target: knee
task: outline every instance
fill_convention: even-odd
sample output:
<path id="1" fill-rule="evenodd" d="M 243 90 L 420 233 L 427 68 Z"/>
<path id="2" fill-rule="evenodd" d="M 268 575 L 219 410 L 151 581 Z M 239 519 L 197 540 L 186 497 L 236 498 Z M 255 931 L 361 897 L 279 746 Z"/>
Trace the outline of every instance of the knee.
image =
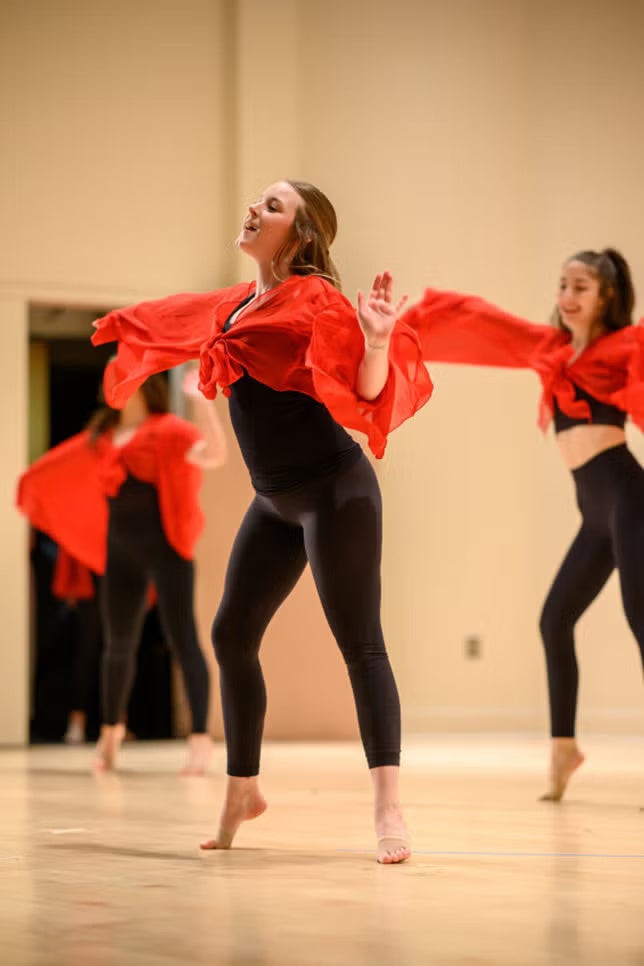
<path id="1" fill-rule="evenodd" d="M 231 650 L 232 634 L 231 636 L 229 622 L 218 612 L 213 621 L 211 629 L 211 640 L 216 658 L 219 664 L 225 663 L 228 654 Z"/>
<path id="2" fill-rule="evenodd" d="M 211 631 L 211 639 L 216 659 L 219 666 L 229 668 L 235 665 L 244 663 L 249 657 L 258 651 L 259 641 L 255 647 L 255 642 L 241 621 L 232 614 L 220 611 L 214 618 Z"/>
<path id="3" fill-rule="evenodd" d="M 550 651 L 556 649 L 563 638 L 568 636 L 572 632 L 573 626 L 569 618 L 562 609 L 550 601 L 546 601 L 541 613 L 539 623 L 540 632 L 543 644 L 546 651 Z"/>
<path id="4" fill-rule="evenodd" d="M 352 641 L 338 642 L 344 661 L 350 670 L 355 670 L 361 668 L 388 661 L 388 657 L 383 639 L 377 639 L 369 642 L 350 640 Z"/>
<path id="5" fill-rule="evenodd" d="M 128 634 L 109 633 L 106 635 L 103 653 L 103 662 L 111 663 L 116 662 L 121 662 L 132 659 L 136 653 L 136 649 L 137 641 L 132 639 Z"/>
<path id="6" fill-rule="evenodd" d="M 624 599 L 624 605 L 625 615 L 629 626 L 632 633 L 635 638 L 640 650 L 643 666 L 644 664 L 644 603 L 639 596 L 629 599 L 625 594 Z"/>

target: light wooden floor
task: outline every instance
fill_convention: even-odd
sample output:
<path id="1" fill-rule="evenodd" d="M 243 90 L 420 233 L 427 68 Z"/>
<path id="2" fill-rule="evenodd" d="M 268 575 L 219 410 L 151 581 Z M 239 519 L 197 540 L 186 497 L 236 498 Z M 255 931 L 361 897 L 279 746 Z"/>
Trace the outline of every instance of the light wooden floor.
<path id="1" fill-rule="evenodd" d="M 41 747 L 25 751 L 0 750 L 2 829 L 0 836 L 0 963 L 4 966 L 174 966 L 178 964 L 281 966 L 336 963 L 375 966 L 515 964 L 644 964 L 644 739 L 591 736 L 583 744 L 589 758 L 564 805 L 539 805 L 546 742 L 539 736 L 441 736 L 407 741 L 404 792 L 416 851 L 412 862 L 400 867 L 377 867 L 371 855 L 370 786 L 357 745 L 268 744 L 263 761 L 269 812 L 242 830 L 235 851 L 200 854 L 195 845 L 212 831 L 223 782 L 223 754 L 218 747 L 209 778 L 178 778 L 181 744 L 131 744 L 122 752 L 122 773 L 95 779 L 88 771 L 90 748 Z"/>

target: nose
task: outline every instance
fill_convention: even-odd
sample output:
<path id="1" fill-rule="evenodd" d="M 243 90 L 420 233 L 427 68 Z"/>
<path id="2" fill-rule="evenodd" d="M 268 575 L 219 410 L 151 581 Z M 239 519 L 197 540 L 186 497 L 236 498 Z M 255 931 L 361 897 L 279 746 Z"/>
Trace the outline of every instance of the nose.
<path id="1" fill-rule="evenodd" d="M 258 209 L 257 203 L 253 203 L 248 206 L 248 210 L 249 212 L 252 216 L 256 216 L 257 212 L 257 207 Z"/>

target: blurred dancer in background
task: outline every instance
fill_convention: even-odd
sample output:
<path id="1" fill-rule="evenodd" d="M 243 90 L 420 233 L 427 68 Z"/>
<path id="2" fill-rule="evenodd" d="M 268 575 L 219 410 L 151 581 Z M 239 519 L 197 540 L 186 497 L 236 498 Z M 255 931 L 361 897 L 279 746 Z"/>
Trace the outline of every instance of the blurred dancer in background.
<path id="1" fill-rule="evenodd" d="M 98 770 L 113 768 L 125 731 L 124 717 L 136 667 L 136 655 L 151 590 L 155 593 L 165 636 L 181 667 L 192 719 L 185 773 L 203 773 L 212 748 L 207 729 L 209 674 L 197 637 L 193 603 L 194 581 L 194 548 L 205 521 L 198 501 L 203 469 L 222 465 L 226 457 L 225 438 L 214 409 L 197 391 L 194 372 L 185 377 L 184 390 L 194 400 L 199 427 L 169 412 L 166 378 L 157 374 L 144 382 L 121 411 L 105 405 L 95 413 L 87 429 L 49 451 L 29 468 L 19 481 L 17 504 L 35 527 L 50 535 L 63 550 L 66 559 L 87 569 L 76 572 L 81 582 L 92 579 L 91 574 L 101 575 L 101 610 L 105 645 L 102 663 L 102 724 L 95 765 Z"/>

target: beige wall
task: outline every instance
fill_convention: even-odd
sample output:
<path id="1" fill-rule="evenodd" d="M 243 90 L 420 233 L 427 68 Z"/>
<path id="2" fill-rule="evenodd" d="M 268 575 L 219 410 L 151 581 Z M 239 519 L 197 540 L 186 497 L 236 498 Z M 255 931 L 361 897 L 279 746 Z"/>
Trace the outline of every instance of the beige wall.
<path id="1" fill-rule="evenodd" d="M 530 185 L 538 215 L 534 220 L 535 268 L 543 277 L 555 278 L 560 254 L 592 245 L 610 244 L 622 249 L 631 262 L 639 295 L 639 314 L 644 316 L 644 242 L 641 229 L 644 207 L 639 159 L 644 149 L 644 74 L 641 57 L 641 41 L 644 36 L 644 6 L 636 0 L 613 6 L 594 2 L 587 7 L 549 2 L 543 6 L 544 17 L 533 16 L 532 92 L 537 115 L 529 148 L 534 157 Z M 621 611 L 617 580 L 614 575 L 607 589 L 579 624 L 579 648 L 582 658 L 581 721 L 589 727 L 620 728 L 625 720 L 643 730 L 642 678 L 638 654 Z M 549 453 L 538 461 L 539 525 L 537 546 L 538 584 L 540 595 L 577 525 L 569 483 L 556 461 L 552 445 Z M 630 434 L 634 451 L 644 462 L 644 449 L 641 433 L 634 431 Z M 535 311 L 543 305 L 535 288 Z M 552 65 L 561 65 L 562 85 Z M 569 64 L 570 50 L 575 50 L 574 62 Z M 547 29 L 556 20 L 557 30 Z"/>
<path id="2" fill-rule="evenodd" d="M 86 4 L 83 0 L 34 0 L 4 5 L 0 70 L 12 81 L 1 89 L 13 92 L 3 116 L 13 151 L 3 156 L 6 169 L 0 181 L 0 203 L 8 218 L 0 220 L 0 290 L 22 299 L 110 305 L 182 290 L 200 290 L 229 283 L 240 270 L 248 277 L 251 267 L 239 264 L 232 242 L 238 229 L 241 201 L 256 193 L 270 167 L 272 177 L 293 166 L 297 121 L 294 105 L 286 111 L 291 136 L 271 139 L 264 98 L 282 107 L 296 72 L 281 55 L 282 72 L 273 70 L 275 45 L 298 46 L 294 25 L 284 33 L 297 4 L 247 5 L 217 0 L 143 0 Z M 268 735 L 341 736 L 357 733 L 345 675 L 307 573 L 266 637 L 265 663 L 269 689 Z M 250 487 L 236 447 L 232 444 L 229 465 L 206 481 L 204 501 L 210 523 L 198 552 L 199 575 L 197 598 L 204 648 L 212 663 L 208 629 L 221 592 L 225 564 L 237 525 L 250 498 Z M 26 542 L 4 548 L 7 568 L 25 560 Z M 27 605 L 24 591 L 6 601 L 22 621 Z M 216 672 L 213 667 L 213 731 L 220 733 Z M 25 704 L 10 702 L 6 715 L 24 724 Z M 9 500 L 0 514 L 14 528 L 22 526 Z M 8 493 L 26 456 L 6 467 Z M 12 370 L 7 392 L 27 382 L 19 370 Z M 256 87 L 262 59 L 271 79 Z M 312 670 L 311 689 L 300 683 Z M 219 402 L 225 425 L 228 413 Z"/>
<path id="3" fill-rule="evenodd" d="M 0 523 L 2 538 L 0 545 L 0 574 L 2 629 L 0 648 L 2 671 L 0 675 L 0 744 L 21 744 L 27 741 L 29 705 L 29 650 L 27 528 L 13 507 L 16 480 L 27 459 L 27 313 L 23 301 L 5 297 L 0 292 L 0 325 L 3 333 L 0 360 L 0 409 L 2 416 L 0 475 Z"/>
<path id="4" fill-rule="evenodd" d="M 560 261 L 579 247 L 621 246 L 630 258 L 640 290 L 644 284 L 641 232 L 644 205 L 637 165 L 644 146 L 644 86 L 638 47 L 644 32 L 644 7 L 638 3 L 528 3 L 462 0 L 452 3 L 371 3 L 368 23 L 359 4 L 337 2 L 303 7 L 302 104 L 306 170 L 328 187 L 344 215 L 338 247 L 350 295 L 380 265 L 394 268 L 402 289 L 418 295 L 424 283 L 478 292 L 536 320 L 548 318 Z M 536 623 L 541 601 L 578 523 L 570 482 L 557 457 L 552 437 L 544 441 L 534 427 L 538 387 L 533 375 L 434 366 L 435 397 L 422 414 L 392 438 L 381 474 L 386 506 L 385 624 L 400 683 L 408 728 L 535 725 L 545 723 L 545 685 Z M 642 728 L 644 720 L 638 653 L 623 619 L 614 580 L 580 626 L 582 725 Z M 465 660 L 463 639 L 472 632 L 483 636 L 483 660 Z M 640 434 L 633 434 L 635 450 L 642 454 Z"/>
<path id="5" fill-rule="evenodd" d="M 224 125 L 228 109 L 228 20 L 225 0 L 126 0 L 86 2 L 82 0 L 30 0 L 26 3 L 3 3 L 4 40 L 15 71 L 11 87 L 15 94 L 12 128 L 15 168 L 12 181 L 1 189 L 15 195 L 16 217 L 2 226 L 6 242 L 0 278 L 38 290 L 110 295 L 115 299 L 188 286 L 209 286 L 226 274 L 230 255 L 220 242 L 229 208 L 225 165 L 229 157 Z"/>
<path id="6" fill-rule="evenodd" d="M 400 288 L 416 298 L 426 283 L 475 291 L 535 319 L 547 318 L 561 257 L 582 246 L 620 245 L 633 265 L 637 285 L 644 288 L 640 160 L 644 147 L 640 38 L 644 35 L 644 7 L 636 0 L 569 0 L 565 5 L 544 0 L 369 0 L 328 0 L 324 4 L 255 0 L 140 0 L 136 3 L 33 0 L 3 5 L 5 50 L 0 71 L 16 70 L 17 90 L 3 126 L 15 146 L 0 184 L 0 203 L 10 213 L 0 221 L 0 286 L 14 296 L 117 302 L 169 291 L 218 285 L 251 272 L 229 246 L 242 205 L 272 179 L 286 174 L 319 182 L 337 204 L 341 225 L 335 252 L 350 296 L 382 266 L 394 270 Z M 537 380 L 531 374 L 435 367 L 436 394 L 427 409 L 394 436 L 379 471 L 385 498 L 384 620 L 402 695 L 407 730 L 435 727 L 525 727 L 545 724 L 544 674 L 536 626 L 539 604 L 577 523 L 571 488 L 551 437 L 543 441 L 535 427 Z M 270 707 L 269 734 L 355 735 L 345 677 L 307 576 L 268 632 L 265 651 Z M 640 728 L 644 720 L 637 651 L 627 630 L 613 585 L 581 623 L 583 725 Z M 200 549 L 199 612 L 205 640 L 221 586 L 227 553 L 250 490 L 233 443 L 230 463 L 208 480 L 204 494 L 210 522 Z M 483 636 L 483 659 L 466 662 L 462 642 L 471 632 Z M 24 395 L 21 372 L 12 370 L 7 386 Z M 3 525 L 17 526 L 9 504 L 1 513 Z M 22 561 L 18 547 L 6 548 L 11 562 Z"/>

